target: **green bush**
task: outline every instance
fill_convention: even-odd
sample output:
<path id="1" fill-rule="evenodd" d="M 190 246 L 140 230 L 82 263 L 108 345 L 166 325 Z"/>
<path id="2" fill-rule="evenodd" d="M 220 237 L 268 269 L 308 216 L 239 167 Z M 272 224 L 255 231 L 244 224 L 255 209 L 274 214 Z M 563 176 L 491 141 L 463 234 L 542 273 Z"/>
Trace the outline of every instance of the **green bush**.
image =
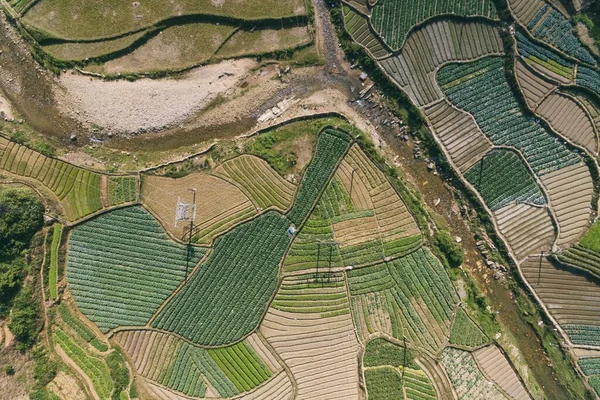
<path id="1" fill-rule="evenodd" d="M 12 365 L 8 365 L 6 366 L 5 367 L 5 371 L 6 375 L 13 375 L 15 374 L 15 370 L 13 366 Z"/>
<path id="2" fill-rule="evenodd" d="M 463 262 L 464 258 L 463 250 L 459 244 L 455 242 L 451 235 L 448 231 L 442 230 L 437 233 L 434 238 L 434 244 L 441 254 L 442 258 L 446 262 L 448 267 L 456 267 L 460 266 Z"/>
<path id="3" fill-rule="evenodd" d="M 32 301 L 33 292 L 30 286 L 22 289 L 17 295 L 14 300 L 12 311 L 9 318 L 8 327 L 20 343 L 16 346 L 21 349 L 27 348 L 34 344 L 38 332 L 41 328 L 38 312 L 38 307 L 37 302 Z"/>

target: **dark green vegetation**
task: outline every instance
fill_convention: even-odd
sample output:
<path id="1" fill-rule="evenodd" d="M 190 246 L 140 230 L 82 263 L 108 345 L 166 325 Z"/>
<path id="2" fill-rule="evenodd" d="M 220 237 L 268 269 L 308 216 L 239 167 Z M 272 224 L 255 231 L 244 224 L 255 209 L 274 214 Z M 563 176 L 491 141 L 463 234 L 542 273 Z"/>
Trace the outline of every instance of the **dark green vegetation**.
<path id="1" fill-rule="evenodd" d="M 190 271 L 205 253 L 204 249 L 196 247 L 188 247 L 177 243 L 170 239 L 161 226 L 150 214 L 140 207 L 128 207 L 107 213 L 77 226 L 70 235 L 67 274 L 70 289 L 81 311 L 93 321 L 105 332 L 118 326 L 129 325 L 145 325 L 161 304 L 185 278 L 186 271 Z"/>
<path id="2" fill-rule="evenodd" d="M 545 199 L 539 187 L 525 165 L 516 153 L 508 150 L 493 150 L 466 172 L 464 177 L 479 191 L 489 208 L 494 211 L 512 203 L 528 203 L 542 205 L 546 203 Z"/>
<path id="3" fill-rule="evenodd" d="M 437 254 L 447 267 L 458 267 L 463 264 L 464 256 L 462 248 L 451 235 L 449 231 L 445 230 L 441 230 L 434 236 L 433 243 L 437 250 Z"/>
<path id="4" fill-rule="evenodd" d="M 371 19 L 375 31 L 379 33 L 389 46 L 396 50 L 401 48 L 408 33 L 417 25 L 432 17 L 448 14 L 463 16 L 482 16 L 490 18 L 497 18 L 496 8 L 492 0 L 441 0 L 434 2 L 426 0 L 414 0 L 409 2 L 402 0 L 380 0 L 373 9 Z"/>
<path id="5" fill-rule="evenodd" d="M 279 265 L 288 247 L 291 237 L 287 232 L 291 222 L 278 212 L 270 211 L 250 221 L 237 226 L 226 234 L 216 239 L 213 250 L 186 284 L 164 308 L 153 323 L 154 327 L 177 333 L 194 342 L 207 345 L 222 345 L 236 341 L 252 331 L 258 325 L 277 286 L 277 274 Z"/>
<path id="6" fill-rule="evenodd" d="M 524 115 L 506 79 L 504 63 L 503 59 L 498 57 L 487 57 L 474 62 L 458 64 L 449 64 L 441 68 L 438 73 L 438 81 L 449 100 L 455 105 L 472 114 L 484 133 L 497 145 L 513 146 L 522 152 L 525 158 L 536 173 L 542 174 L 554 171 L 560 168 L 578 163 L 581 159 L 572 152 L 565 146 L 557 142 L 549 132 L 531 118 Z"/>
<path id="7" fill-rule="evenodd" d="M 379 338 L 371 340 L 367 343 L 363 360 L 363 365 L 366 367 L 389 366 L 397 367 L 404 366 L 415 369 L 419 369 L 419 366 L 413 361 L 416 355 L 414 351 L 411 350 L 392 343 L 384 339 Z"/>
<path id="8" fill-rule="evenodd" d="M 327 186 L 327 183 L 336 169 L 338 164 L 350 145 L 352 139 L 349 134 L 339 130 L 327 129 L 321 133 L 312 161 L 305 172 L 301 183 L 293 206 L 289 212 L 288 217 L 297 227 L 301 226 L 309 215 L 320 196 Z"/>
<path id="9" fill-rule="evenodd" d="M 376 369 L 368 369 L 364 371 L 365 376 L 369 400 L 395 400 L 404 398 L 402 387 L 402 380 L 399 372 L 391 367 L 381 367 Z"/>
<path id="10" fill-rule="evenodd" d="M 42 227 L 44 207 L 37 197 L 30 190 L 21 188 L 0 188 L 0 316 L 6 317 L 10 312 L 8 326 L 19 342 L 19 347 L 28 347 L 34 344 L 40 324 L 38 313 L 38 305 L 34 298 L 32 283 L 24 285 L 25 276 L 33 272 L 26 261 L 26 253 L 32 242 L 33 235 Z"/>

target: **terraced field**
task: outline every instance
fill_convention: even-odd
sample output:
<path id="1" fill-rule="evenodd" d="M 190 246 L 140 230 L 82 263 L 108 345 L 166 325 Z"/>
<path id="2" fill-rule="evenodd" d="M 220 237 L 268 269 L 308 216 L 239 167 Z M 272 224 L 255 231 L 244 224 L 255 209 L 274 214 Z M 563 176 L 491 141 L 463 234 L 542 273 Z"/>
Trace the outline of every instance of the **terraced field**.
<path id="1" fill-rule="evenodd" d="M 102 175 L 44 155 L 0 136 L 0 169 L 20 177 L 25 178 L 41 185 L 52 193 L 60 202 L 66 218 L 70 221 L 75 221 L 98 211 L 104 207 L 102 199 L 111 195 L 101 187 L 101 179 L 108 179 Z M 109 177 L 110 180 L 121 179 L 126 181 L 128 185 L 132 187 L 133 192 L 128 194 L 113 191 L 110 203 L 105 206 L 132 202 L 136 200 L 136 194 L 137 179 L 133 177 Z"/>
<path id="2" fill-rule="evenodd" d="M 77 226 L 69 237 L 69 252 L 66 272 L 69 289 L 83 313 L 94 322 L 105 332 L 119 326 L 145 325 L 161 304 L 186 277 L 186 269 L 190 272 L 207 250 L 195 247 L 188 248 L 171 240 L 156 220 L 141 207 L 129 207 L 107 213 Z"/>
<path id="3" fill-rule="evenodd" d="M 420 249 L 404 257 L 385 264 L 380 264 L 351 271 L 348 275 L 349 285 L 352 302 L 352 313 L 360 339 L 366 342 L 372 334 L 381 333 L 400 339 L 404 336 L 417 346 L 437 352 L 450 335 L 450 329 L 458 299 L 453 287 L 440 262 L 426 249 Z"/>
<path id="4" fill-rule="evenodd" d="M 488 0 L 479 1 L 465 0 L 452 1 L 444 0 L 433 2 L 426 0 L 420 0 L 408 3 L 397 0 L 383 0 L 378 2 L 372 10 L 371 22 L 375 30 L 393 50 L 397 50 L 403 47 L 407 34 L 416 26 L 433 17 L 446 14 L 465 16 L 482 16 L 495 19 L 497 12 L 493 2 Z"/>
<path id="5" fill-rule="evenodd" d="M 453 61 L 464 61 L 476 59 L 486 55 L 501 54 L 503 50 L 502 42 L 497 29 L 485 23 L 464 23 L 452 21 L 440 21 L 424 25 L 409 36 L 399 55 L 382 60 L 380 64 L 383 69 L 394 82 L 406 92 L 414 103 L 419 107 L 429 105 L 441 99 L 445 96 L 435 81 L 435 73 L 443 64 Z"/>

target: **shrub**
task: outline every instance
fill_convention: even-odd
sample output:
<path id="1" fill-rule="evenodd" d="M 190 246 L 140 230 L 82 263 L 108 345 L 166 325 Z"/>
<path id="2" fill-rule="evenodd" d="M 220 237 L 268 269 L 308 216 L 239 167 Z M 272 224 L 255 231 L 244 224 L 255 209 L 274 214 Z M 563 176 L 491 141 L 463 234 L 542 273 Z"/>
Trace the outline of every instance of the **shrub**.
<path id="1" fill-rule="evenodd" d="M 464 257 L 463 251 L 460 245 L 454 241 L 451 235 L 448 231 L 442 230 L 437 233 L 434 238 L 434 244 L 441 254 L 447 263 L 448 267 L 458 267 L 463 263 Z"/>

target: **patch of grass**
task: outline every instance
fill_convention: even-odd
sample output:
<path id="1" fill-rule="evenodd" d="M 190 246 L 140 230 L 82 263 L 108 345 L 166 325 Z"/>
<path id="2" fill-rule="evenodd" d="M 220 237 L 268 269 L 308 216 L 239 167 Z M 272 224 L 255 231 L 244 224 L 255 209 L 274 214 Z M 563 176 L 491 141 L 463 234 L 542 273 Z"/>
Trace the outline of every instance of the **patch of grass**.
<path id="1" fill-rule="evenodd" d="M 581 240 L 580 245 L 586 248 L 596 252 L 600 252 L 600 221 L 595 223 Z"/>
<path id="2" fill-rule="evenodd" d="M 57 287 L 58 265 L 58 253 L 62 231 L 62 225 L 58 223 L 54 225 L 52 232 L 52 240 L 50 252 L 50 260 L 49 275 L 48 279 L 49 283 L 49 289 L 50 297 L 54 300 L 58 299 Z"/>
<path id="3" fill-rule="evenodd" d="M 400 374 L 394 369 L 390 367 L 383 367 L 381 368 L 365 370 L 365 376 L 367 387 L 369 400 L 384 400 L 403 399 L 402 380 Z"/>
<path id="4" fill-rule="evenodd" d="M 297 164 L 298 158 L 295 145 L 297 140 L 306 136 L 312 136 L 310 141 L 314 147 L 318 133 L 325 127 L 329 126 L 340 128 L 353 134 L 356 130 L 344 120 L 336 117 L 328 118 L 308 119 L 290 123 L 259 134 L 248 143 L 247 152 L 258 156 L 264 159 L 281 175 L 285 175 L 291 172 Z"/>
<path id="5" fill-rule="evenodd" d="M 403 347 L 390 342 L 384 339 L 379 338 L 371 340 L 367 343 L 363 360 L 364 367 L 390 366 L 397 367 L 404 365 L 407 367 L 415 369 L 421 369 L 414 361 L 416 354 L 412 351 Z"/>

